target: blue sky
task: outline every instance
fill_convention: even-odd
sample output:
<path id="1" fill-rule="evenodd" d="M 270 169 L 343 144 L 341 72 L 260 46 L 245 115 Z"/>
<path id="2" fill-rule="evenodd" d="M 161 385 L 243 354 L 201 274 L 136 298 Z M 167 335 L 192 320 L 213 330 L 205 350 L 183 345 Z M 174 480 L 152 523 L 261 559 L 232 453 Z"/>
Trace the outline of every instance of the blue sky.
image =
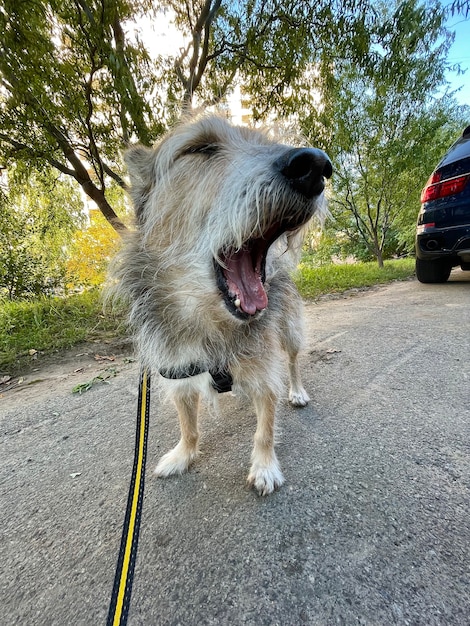
<path id="1" fill-rule="evenodd" d="M 470 105 L 470 16 L 465 20 L 462 16 L 458 15 L 449 18 L 447 25 L 450 30 L 455 31 L 455 40 L 448 54 L 448 60 L 451 64 L 456 63 L 460 63 L 462 69 L 467 69 L 466 73 L 458 75 L 452 72 L 448 73 L 447 77 L 451 85 L 451 89 L 462 88 L 455 96 L 460 104 L 465 104 Z"/>

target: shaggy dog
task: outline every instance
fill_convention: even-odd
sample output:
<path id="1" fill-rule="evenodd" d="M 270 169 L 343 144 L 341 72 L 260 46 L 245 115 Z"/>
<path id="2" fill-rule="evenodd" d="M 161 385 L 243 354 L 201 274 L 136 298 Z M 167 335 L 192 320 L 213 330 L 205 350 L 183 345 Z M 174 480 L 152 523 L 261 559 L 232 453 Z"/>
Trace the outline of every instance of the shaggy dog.
<path id="1" fill-rule="evenodd" d="M 124 248 L 117 271 L 119 292 L 130 300 L 130 319 L 144 366 L 160 373 L 178 410 L 181 432 L 180 442 L 158 462 L 155 472 L 161 478 L 186 471 L 198 453 L 198 413 L 200 398 L 221 391 L 242 389 L 251 398 L 256 411 L 257 423 L 248 482 L 263 496 L 270 493 L 285 482 L 274 449 L 275 410 L 282 387 L 283 351 L 287 352 L 290 384 L 289 401 L 295 406 L 305 406 L 309 399 L 301 383 L 297 358 L 302 342 L 301 300 L 288 274 L 289 251 L 300 249 L 301 231 L 314 215 L 324 214 L 324 180 L 332 175 L 332 166 L 326 154 L 319 149 L 289 147 L 273 140 L 266 132 L 231 125 L 219 116 L 205 115 L 180 124 L 152 149 L 137 145 L 126 153 L 137 223 L 137 227 Z"/>

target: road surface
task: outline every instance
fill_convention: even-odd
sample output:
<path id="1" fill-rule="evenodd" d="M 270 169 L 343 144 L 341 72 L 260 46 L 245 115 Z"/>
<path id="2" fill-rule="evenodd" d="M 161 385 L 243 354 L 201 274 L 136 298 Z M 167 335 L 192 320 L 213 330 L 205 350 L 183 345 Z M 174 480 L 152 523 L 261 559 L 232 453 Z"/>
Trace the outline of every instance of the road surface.
<path id="1" fill-rule="evenodd" d="M 447 284 L 432 286 L 410 281 L 307 304 L 308 346 L 302 357 L 305 385 L 312 399 L 307 409 L 293 409 L 284 398 L 279 409 L 279 440 L 277 451 L 287 481 L 282 490 L 264 499 L 245 487 L 255 421 L 253 410 L 242 398 L 222 396 L 220 416 L 206 411 L 201 423 L 203 454 L 188 475 L 167 480 L 155 479 L 151 473 L 159 456 L 176 443 L 178 431 L 173 408 L 164 406 L 155 392 L 152 398 L 148 467 L 142 526 L 129 621 L 130 626 L 277 625 L 469 625 L 470 617 L 470 277 L 455 271 Z M 114 363 L 104 361 L 79 371 L 73 359 L 52 375 L 33 373 L 0 397 L 0 498 L 1 522 L 0 624 L 5 625 L 97 625 L 105 623 L 116 562 L 132 464 L 138 365 L 118 357 Z M 111 365 L 118 375 L 80 395 L 71 393 L 72 387 Z"/>

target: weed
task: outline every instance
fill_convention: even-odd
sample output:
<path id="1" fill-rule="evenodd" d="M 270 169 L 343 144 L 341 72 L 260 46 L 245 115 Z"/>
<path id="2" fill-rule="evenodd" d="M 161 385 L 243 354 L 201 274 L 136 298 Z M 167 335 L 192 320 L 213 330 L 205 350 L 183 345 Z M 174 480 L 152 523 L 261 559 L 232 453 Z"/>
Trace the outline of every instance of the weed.
<path id="1" fill-rule="evenodd" d="M 106 368 L 103 373 L 96 376 L 89 381 L 77 385 L 72 389 L 72 393 L 78 393 L 80 394 L 87 391 L 97 384 L 104 383 L 108 383 L 109 379 L 116 376 L 118 372 L 115 368 Z"/>

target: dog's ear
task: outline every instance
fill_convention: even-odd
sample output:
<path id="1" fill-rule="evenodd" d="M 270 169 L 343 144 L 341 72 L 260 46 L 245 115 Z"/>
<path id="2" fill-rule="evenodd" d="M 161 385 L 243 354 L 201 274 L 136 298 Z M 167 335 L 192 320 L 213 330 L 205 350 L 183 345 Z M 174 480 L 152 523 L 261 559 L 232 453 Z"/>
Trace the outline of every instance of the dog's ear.
<path id="1" fill-rule="evenodd" d="M 154 183 L 154 174 L 155 152 L 153 149 L 138 144 L 129 148 L 124 154 L 124 159 L 128 169 L 131 183 L 130 193 L 134 203 L 136 216 L 140 220 L 142 219 L 146 201 Z"/>
<path id="2" fill-rule="evenodd" d="M 148 185 L 152 180 L 152 171 L 155 158 L 154 155 L 154 150 L 139 144 L 137 144 L 125 150 L 124 159 L 128 169 L 132 185 L 137 184 L 143 184 Z"/>

